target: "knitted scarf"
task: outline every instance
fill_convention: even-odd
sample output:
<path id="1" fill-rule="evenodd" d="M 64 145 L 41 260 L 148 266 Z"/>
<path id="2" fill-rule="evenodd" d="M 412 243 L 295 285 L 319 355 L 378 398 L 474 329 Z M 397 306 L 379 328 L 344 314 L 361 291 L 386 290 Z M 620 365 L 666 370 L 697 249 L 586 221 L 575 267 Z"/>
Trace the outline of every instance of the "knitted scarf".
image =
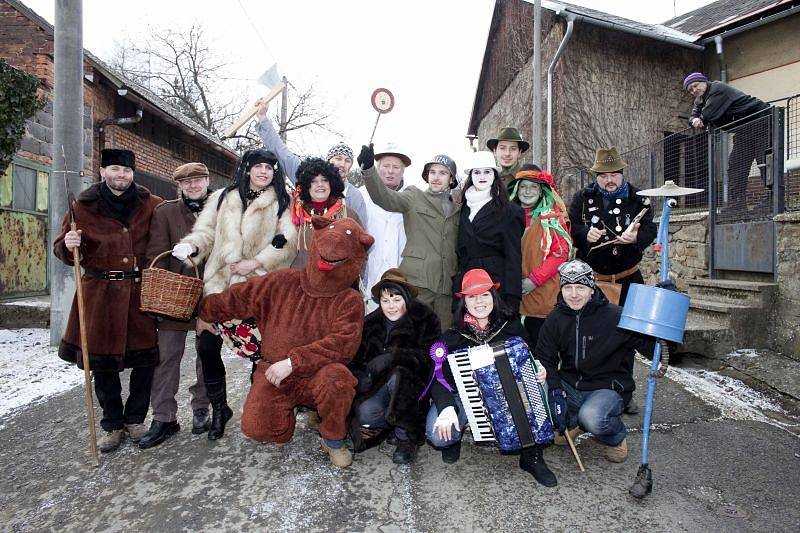
<path id="1" fill-rule="evenodd" d="M 539 202 L 536 207 L 531 210 L 531 220 L 538 219 L 543 228 L 543 233 L 541 243 L 541 248 L 544 253 L 544 260 L 554 252 L 551 248 L 553 241 L 554 232 L 558 233 L 566 240 L 568 247 L 566 258 L 571 257 L 573 252 L 573 243 L 569 231 L 569 224 L 566 217 L 566 208 L 564 203 L 559 194 L 555 191 L 551 190 L 548 186 L 542 185 L 541 190 L 541 197 Z"/>

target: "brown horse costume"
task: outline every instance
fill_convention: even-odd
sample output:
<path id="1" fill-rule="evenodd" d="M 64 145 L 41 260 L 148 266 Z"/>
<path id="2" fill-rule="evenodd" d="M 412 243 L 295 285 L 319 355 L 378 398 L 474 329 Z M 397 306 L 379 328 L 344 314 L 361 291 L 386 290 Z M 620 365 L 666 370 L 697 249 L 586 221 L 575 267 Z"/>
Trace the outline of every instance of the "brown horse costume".
<path id="1" fill-rule="evenodd" d="M 236 284 L 221 293 L 208 296 L 201 305 L 200 317 L 208 323 L 223 320 L 233 316 L 253 316 L 263 337 L 262 358 L 254 373 L 253 382 L 245 403 L 242 418 L 242 433 L 259 442 L 285 443 L 291 440 L 295 425 L 294 408 L 300 404 L 316 408 L 321 418 L 320 435 L 329 440 L 345 439 L 346 421 L 355 392 L 357 381 L 346 367 L 359 349 L 364 318 L 364 307 L 360 295 L 352 286 L 358 277 L 374 239 L 352 219 L 331 220 L 321 217 L 313 217 L 314 229 L 308 263 L 304 271 L 283 269 Z M 276 387 L 266 380 L 265 373 L 269 366 L 288 357 L 291 361 L 293 372 Z"/>

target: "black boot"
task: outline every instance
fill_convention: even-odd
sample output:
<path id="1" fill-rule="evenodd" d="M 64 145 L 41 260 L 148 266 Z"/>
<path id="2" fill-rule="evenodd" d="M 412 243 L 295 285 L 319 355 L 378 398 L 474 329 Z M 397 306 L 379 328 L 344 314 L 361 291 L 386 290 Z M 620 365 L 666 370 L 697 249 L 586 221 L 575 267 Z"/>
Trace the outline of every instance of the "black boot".
<path id="1" fill-rule="evenodd" d="M 154 447 L 160 444 L 172 435 L 176 433 L 181 429 L 177 422 L 164 422 L 153 420 L 147 433 L 139 440 L 138 445 L 140 449 L 146 449 Z"/>
<path id="2" fill-rule="evenodd" d="M 223 436 L 226 423 L 232 418 L 233 413 L 227 404 L 226 385 L 224 377 L 223 379 L 206 382 L 207 394 L 212 407 L 212 416 L 211 423 L 208 433 L 208 440 L 217 440 Z"/>
<path id="3" fill-rule="evenodd" d="M 520 468 L 532 474 L 536 481 L 547 487 L 552 487 L 557 485 L 557 480 L 555 476 L 545 463 L 543 455 L 543 448 L 537 445 L 533 447 L 523 448 L 520 455 Z"/>
<path id="4" fill-rule="evenodd" d="M 207 408 L 199 408 L 193 410 L 192 433 L 198 435 L 204 433 L 210 429 L 211 422 Z"/>
<path id="5" fill-rule="evenodd" d="M 453 464 L 457 462 L 460 458 L 461 446 L 461 439 L 456 442 L 448 447 L 441 449 L 442 461 L 447 464 Z"/>
<path id="6" fill-rule="evenodd" d="M 392 457 L 393 462 L 397 464 L 407 464 L 412 462 L 416 456 L 417 450 L 417 445 L 409 439 L 398 440 L 397 445 Z"/>

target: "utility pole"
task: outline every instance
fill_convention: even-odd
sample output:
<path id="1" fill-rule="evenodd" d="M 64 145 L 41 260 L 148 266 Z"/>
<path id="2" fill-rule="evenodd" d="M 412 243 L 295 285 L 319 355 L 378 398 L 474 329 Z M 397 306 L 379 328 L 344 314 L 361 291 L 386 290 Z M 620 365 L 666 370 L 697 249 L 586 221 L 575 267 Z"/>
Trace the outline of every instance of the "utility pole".
<path id="1" fill-rule="evenodd" d="M 534 7 L 534 20 L 533 67 L 533 103 L 532 134 L 531 143 L 533 148 L 532 155 L 534 164 L 543 167 L 542 152 L 542 86 L 541 82 L 542 78 L 541 73 L 541 0 L 535 0 Z"/>
<path id="2" fill-rule="evenodd" d="M 53 123 L 53 136 L 52 171 L 49 183 L 49 206 L 48 231 L 51 303 L 50 320 L 50 345 L 58 344 L 66 326 L 75 288 L 73 270 L 52 255 L 53 240 L 61 232 L 61 222 L 67 209 L 67 195 L 64 182 L 65 172 L 72 191 L 77 194 L 82 188 L 81 173 L 83 166 L 84 130 L 83 95 L 82 0 L 55 0 L 54 62 Z"/>
<path id="3" fill-rule="evenodd" d="M 280 121 L 281 119 L 280 136 L 281 140 L 286 144 L 287 132 L 286 134 L 287 123 L 287 119 L 288 103 L 287 99 L 288 95 L 288 82 L 287 78 L 283 75 L 282 80 L 284 86 L 282 91 L 281 108 L 281 114 Z"/>

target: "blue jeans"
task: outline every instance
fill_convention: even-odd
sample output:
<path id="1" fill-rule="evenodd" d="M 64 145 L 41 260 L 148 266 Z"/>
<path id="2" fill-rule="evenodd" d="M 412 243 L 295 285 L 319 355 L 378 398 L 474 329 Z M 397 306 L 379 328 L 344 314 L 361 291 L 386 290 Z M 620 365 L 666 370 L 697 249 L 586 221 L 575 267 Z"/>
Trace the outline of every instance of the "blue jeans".
<path id="1" fill-rule="evenodd" d="M 360 404 L 356 409 L 359 425 L 372 428 L 385 428 L 389 426 L 386 420 L 386 415 L 390 402 L 391 398 L 395 391 L 397 382 L 396 374 L 393 374 L 389 380 L 374 394 Z M 406 431 L 402 428 L 394 427 L 394 433 L 398 440 L 408 440 L 409 438 Z"/>
<path id="2" fill-rule="evenodd" d="M 613 446 L 620 444 L 626 437 L 626 428 L 621 419 L 624 406 L 623 398 L 615 391 L 608 389 L 602 389 L 590 391 L 578 391 L 562 380 L 562 387 L 567 396 L 568 426 L 573 427 L 578 425 L 595 436 L 602 443 Z"/>
<path id="3" fill-rule="evenodd" d="M 451 446 L 461 440 L 465 426 L 468 420 L 460 399 L 457 393 L 453 393 L 456 411 L 457 411 L 460 430 L 459 432 L 452 427 L 451 440 L 444 440 L 439 437 L 434 430 L 434 425 L 439 413 L 435 404 L 436 403 L 432 403 L 427 415 L 426 424 L 426 434 L 427 438 L 434 447 L 439 448 L 446 448 Z"/>

